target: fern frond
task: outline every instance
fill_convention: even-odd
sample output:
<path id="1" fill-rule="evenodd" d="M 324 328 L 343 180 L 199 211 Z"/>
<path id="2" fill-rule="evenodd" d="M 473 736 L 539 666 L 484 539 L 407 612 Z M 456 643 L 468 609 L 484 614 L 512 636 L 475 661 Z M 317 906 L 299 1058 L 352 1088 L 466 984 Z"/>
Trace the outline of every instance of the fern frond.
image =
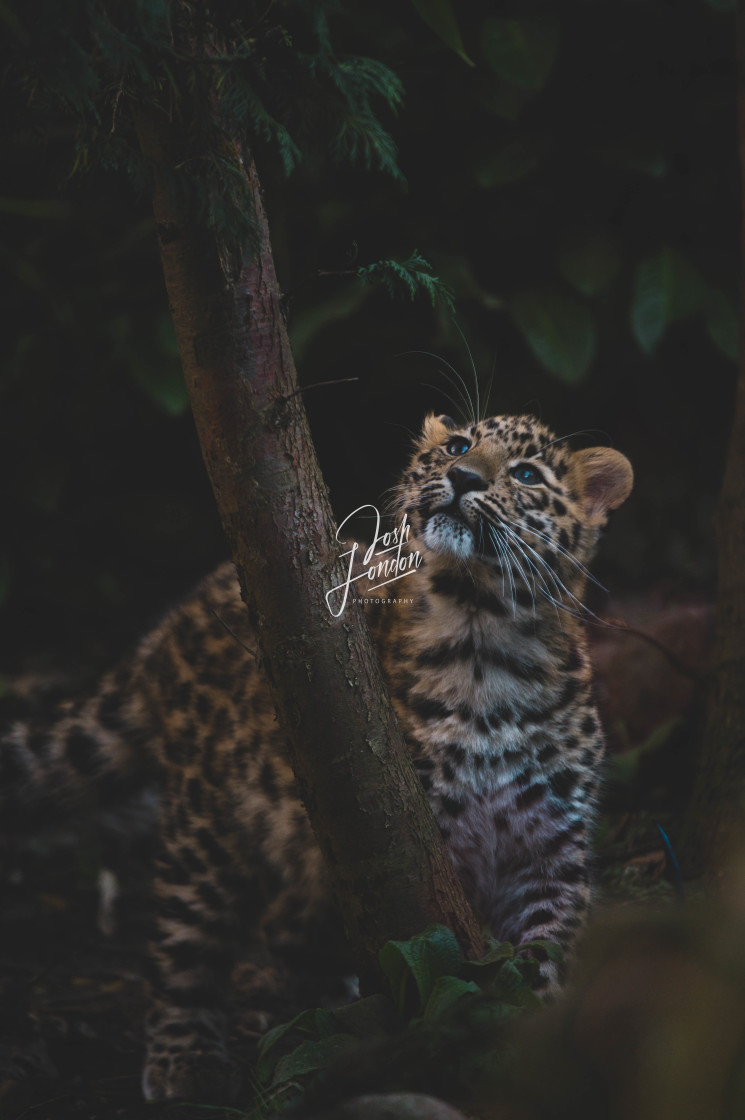
<path id="1" fill-rule="evenodd" d="M 232 120 L 248 132 L 260 135 L 269 143 L 275 146 L 279 154 L 285 174 L 289 175 L 301 159 L 302 154 L 287 128 L 269 112 L 259 96 L 248 82 L 234 71 L 228 71 L 221 78 L 218 84 L 218 94 L 220 111 L 225 120 Z"/>
<path id="2" fill-rule="evenodd" d="M 152 176 L 152 169 L 141 163 L 136 132 L 138 105 L 158 106 L 174 119 L 181 118 L 187 140 L 172 189 L 214 227 L 228 228 L 231 215 L 244 210 L 238 164 L 233 175 L 222 164 L 239 140 L 250 146 L 261 138 L 274 148 L 287 175 L 307 153 L 326 153 L 339 162 L 357 162 L 401 179 L 395 141 L 380 117 L 399 109 L 404 95 L 400 81 L 385 64 L 373 58 L 336 55 L 330 33 L 329 16 L 342 10 L 340 0 L 285 0 L 273 10 L 254 0 L 241 5 L 217 0 L 206 7 L 186 0 L 67 0 L 36 0 L 42 34 L 30 56 L 24 36 L 13 42 L 7 72 L 39 113 L 59 113 L 75 122 L 74 171 L 84 171 L 100 160 L 107 167 L 123 168 L 138 185 Z M 246 224 L 238 218 L 236 228 L 240 236 Z"/>
<path id="3" fill-rule="evenodd" d="M 391 69 L 380 61 L 362 56 L 347 56 L 326 63 L 328 75 L 345 101 L 365 114 L 371 112 L 371 97 L 379 96 L 394 113 L 399 109 L 403 101 L 403 85 Z"/>
<path id="4" fill-rule="evenodd" d="M 381 260 L 357 269 L 356 274 L 362 283 L 381 282 L 390 296 L 395 298 L 404 293 L 413 301 L 419 293 L 425 294 L 434 308 L 439 301 L 453 314 L 455 309 L 453 293 L 443 281 L 433 273 L 432 265 L 415 249 L 406 261 Z"/>
<path id="5" fill-rule="evenodd" d="M 388 132 L 372 114 L 365 115 L 345 113 L 340 115 L 332 148 L 332 154 L 336 162 L 363 163 L 367 170 L 377 169 L 400 181 L 406 181 L 398 165 L 398 150 L 394 140 Z"/>

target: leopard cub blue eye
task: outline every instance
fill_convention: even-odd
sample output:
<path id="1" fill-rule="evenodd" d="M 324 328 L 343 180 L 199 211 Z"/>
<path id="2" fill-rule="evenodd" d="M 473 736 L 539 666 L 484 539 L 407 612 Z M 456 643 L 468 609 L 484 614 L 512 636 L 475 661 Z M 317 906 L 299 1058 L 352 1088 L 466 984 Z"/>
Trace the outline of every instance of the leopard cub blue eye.
<path id="1" fill-rule="evenodd" d="M 464 454 L 471 448 L 471 442 L 466 438 L 459 435 L 448 440 L 444 445 L 447 453 L 454 456 L 459 456 Z"/>
<path id="2" fill-rule="evenodd" d="M 510 469 L 510 474 L 518 481 L 525 485 L 538 485 L 544 482 L 543 477 L 538 469 L 526 464 L 520 464 Z"/>

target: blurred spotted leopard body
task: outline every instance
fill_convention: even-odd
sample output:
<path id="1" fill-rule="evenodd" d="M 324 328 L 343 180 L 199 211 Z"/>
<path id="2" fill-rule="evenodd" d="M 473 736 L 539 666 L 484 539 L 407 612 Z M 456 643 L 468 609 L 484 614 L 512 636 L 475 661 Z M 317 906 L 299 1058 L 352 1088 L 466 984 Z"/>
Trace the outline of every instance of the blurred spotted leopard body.
<path id="1" fill-rule="evenodd" d="M 370 624 L 391 695 L 415 764 L 468 896 L 495 936 L 522 945 L 542 938 L 570 947 L 590 900 L 587 855 L 604 741 L 591 694 L 591 670 L 579 615 L 587 565 L 608 512 L 626 499 L 632 485 L 632 470 L 622 454 L 602 447 L 574 452 L 533 416 L 496 417 L 462 427 L 447 417 L 429 416 L 396 493 L 396 508 L 412 524 L 408 547 L 423 556 L 398 602 L 371 607 Z M 13 806 L 84 805 L 121 796 L 151 774 L 160 786 L 160 852 L 156 863 L 153 896 L 158 932 L 150 947 L 152 1003 L 148 1018 L 144 1092 L 150 1098 L 214 1098 L 235 1089 L 236 1071 L 225 1049 L 225 997 L 235 940 L 244 922 L 279 943 L 297 935 L 332 909 L 324 867 L 298 794 L 231 565 L 223 565 L 146 637 L 132 658 L 104 677 L 94 697 L 62 705 L 50 724 L 16 723 L 0 740 L 0 804 L 7 819 Z M 539 985 L 550 989 L 560 981 L 557 964 L 543 960 Z"/>

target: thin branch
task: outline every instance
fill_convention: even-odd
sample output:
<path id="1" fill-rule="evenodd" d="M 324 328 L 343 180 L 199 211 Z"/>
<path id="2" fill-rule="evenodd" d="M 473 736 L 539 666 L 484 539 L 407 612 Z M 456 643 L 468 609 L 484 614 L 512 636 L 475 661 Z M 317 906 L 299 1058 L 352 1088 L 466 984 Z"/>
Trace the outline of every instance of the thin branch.
<path id="1" fill-rule="evenodd" d="M 690 679 L 698 682 L 704 679 L 704 674 L 684 661 L 663 643 L 649 634 L 630 625 L 621 619 L 610 617 L 600 619 L 600 623 L 611 629 L 621 630 L 649 644 L 664 656 L 674 669 Z"/>
<path id="2" fill-rule="evenodd" d="M 302 394 L 312 389 L 320 387 L 352 382 L 357 382 L 361 379 L 358 377 L 348 377 L 350 378 L 332 379 L 313 383 L 307 386 L 301 387 L 288 395 L 281 398 L 286 401 L 291 399 L 299 394 Z"/>
<path id="3" fill-rule="evenodd" d="M 218 613 L 214 608 L 210 607 L 210 611 L 226 630 L 238 643 L 248 653 L 256 660 L 259 661 L 258 651 L 252 649 L 246 645 L 241 639 L 232 629 L 229 625 Z"/>

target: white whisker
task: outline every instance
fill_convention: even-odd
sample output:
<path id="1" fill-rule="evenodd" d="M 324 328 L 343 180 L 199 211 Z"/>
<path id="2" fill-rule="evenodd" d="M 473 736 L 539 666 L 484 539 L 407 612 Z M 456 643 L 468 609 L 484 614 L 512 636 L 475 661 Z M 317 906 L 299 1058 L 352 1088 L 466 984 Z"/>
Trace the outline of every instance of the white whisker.
<path id="1" fill-rule="evenodd" d="M 556 444 L 580 435 L 587 435 L 598 434 L 607 436 L 608 434 L 598 429 L 584 429 L 559 437 L 557 437 L 541 446 L 536 454 L 533 458 L 541 455 L 544 450 Z"/>
<path id="2" fill-rule="evenodd" d="M 472 400 L 466 384 L 462 376 L 452 364 L 445 359 L 431 352 L 420 350 L 405 351 L 401 356 L 409 354 L 416 354 L 429 357 L 445 365 L 458 380 L 462 387 L 462 391 L 464 398 L 468 405 L 467 412 L 470 412 L 471 418 L 471 422 L 475 424 L 477 419 Z M 445 376 L 444 371 L 440 370 Z"/>
<path id="3" fill-rule="evenodd" d="M 463 331 L 455 319 L 453 319 L 453 323 L 461 338 L 465 346 L 473 372 L 476 398 L 476 406 L 474 422 L 479 421 L 483 418 L 481 414 L 481 408 L 480 395 L 477 370 L 469 344 Z"/>
<path id="4" fill-rule="evenodd" d="M 608 591 L 586 567 L 571 553 L 547 534 L 532 527 L 527 527 L 523 530 L 528 532 L 548 544 L 554 549 L 562 555 L 580 571 L 583 576 L 588 579 L 604 592 Z M 506 523 L 511 525 L 514 529 L 521 528 L 514 522 L 506 522 L 505 518 Z"/>
<path id="5" fill-rule="evenodd" d="M 569 590 L 539 553 L 524 541 L 523 545 L 532 553 L 535 559 L 545 570 L 548 577 L 557 589 L 559 593 L 563 592 L 571 600 L 577 604 L 578 610 L 572 608 L 563 603 L 561 608 L 578 617 L 588 615 L 600 621 L 598 616 L 592 611 L 575 595 Z M 509 535 L 517 536 L 511 528 L 504 526 Z"/>
<path id="6" fill-rule="evenodd" d="M 495 527 L 503 533 L 506 541 L 510 541 L 520 552 L 526 562 L 532 557 L 531 566 L 541 580 L 541 593 L 557 607 L 577 617 L 590 616 L 598 620 L 598 617 L 567 587 L 547 561 L 500 516 L 495 522 L 490 517 L 488 509 L 484 510 L 483 503 L 479 503 L 483 516 L 491 526 Z M 563 601 L 565 596 L 579 608 L 573 608 Z M 555 588 L 556 595 L 551 594 L 546 579 Z"/>
<path id="7" fill-rule="evenodd" d="M 423 387 L 432 389 L 446 398 L 454 408 L 456 412 L 460 411 L 463 405 L 454 399 L 450 394 L 440 387 L 433 385 L 430 383 L 422 382 Z"/>

